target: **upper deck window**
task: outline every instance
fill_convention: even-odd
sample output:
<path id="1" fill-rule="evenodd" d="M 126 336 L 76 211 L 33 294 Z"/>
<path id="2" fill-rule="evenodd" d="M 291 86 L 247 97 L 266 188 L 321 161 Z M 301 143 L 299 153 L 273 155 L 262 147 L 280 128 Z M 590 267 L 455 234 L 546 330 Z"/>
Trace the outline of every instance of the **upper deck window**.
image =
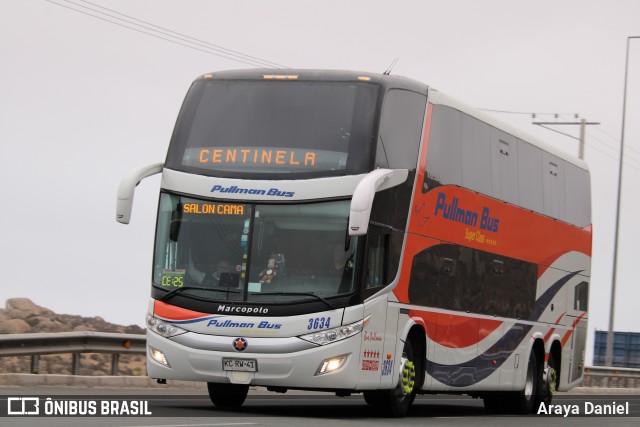
<path id="1" fill-rule="evenodd" d="M 300 81 L 284 82 L 274 81 L 202 80 L 195 82 L 188 94 L 176 125 L 166 163 L 169 168 L 199 174 L 233 177 L 278 177 L 290 179 L 294 173 L 306 176 L 339 175 L 367 172 L 370 168 L 374 120 L 378 89 L 374 84 L 355 82 Z"/>

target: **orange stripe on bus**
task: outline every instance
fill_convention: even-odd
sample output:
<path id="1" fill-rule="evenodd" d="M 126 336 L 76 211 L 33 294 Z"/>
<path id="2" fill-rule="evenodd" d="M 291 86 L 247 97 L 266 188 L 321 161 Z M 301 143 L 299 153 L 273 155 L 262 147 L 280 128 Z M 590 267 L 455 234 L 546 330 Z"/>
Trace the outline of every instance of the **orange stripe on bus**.
<path id="1" fill-rule="evenodd" d="M 188 320 L 192 319 L 211 315 L 211 314 L 199 312 L 179 307 L 165 303 L 161 301 L 156 300 L 154 303 L 154 314 L 158 316 L 166 319 L 175 320 Z"/>
<path id="2" fill-rule="evenodd" d="M 544 342 L 546 343 L 555 330 L 555 326 L 554 328 L 551 328 L 544 338 Z M 565 316 L 566 312 L 565 312 L 561 314 L 554 323 L 556 325 L 558 325 L 561 319 Z"/>

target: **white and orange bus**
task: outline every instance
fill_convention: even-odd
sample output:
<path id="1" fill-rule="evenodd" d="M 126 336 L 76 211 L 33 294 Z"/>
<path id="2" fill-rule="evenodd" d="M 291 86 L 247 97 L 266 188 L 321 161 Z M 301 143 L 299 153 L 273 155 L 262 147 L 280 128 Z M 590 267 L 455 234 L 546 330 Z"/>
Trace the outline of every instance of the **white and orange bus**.
<path id="1" fill-rule="evenodd" d="M 129 223 L 135 185 L 146 176 L 162 172 L 150 300 L 147 314 L 148 375 L 159 380 L 174 379 L 206 382 L 214 405 L 240 406 L 252 385 L 278 392 L 294 389 L 330 391 L 340 395 L 363 393 L 365 401 L 396 417 L 404 415 L 418 393 L 458 393 L 483 398 L 487 409 L 529 413 L 558 390 L 567 390 L 580 383 L 583 374 L 591 248 L 590 183 L 587 165 L 422 83 L 402 77 L 342 71 L 239 70 L 207 74 L 195 80 L 180 111 L 165 162 L 137 170 L 123 181 L 118 192 L 117 221 Z"/>

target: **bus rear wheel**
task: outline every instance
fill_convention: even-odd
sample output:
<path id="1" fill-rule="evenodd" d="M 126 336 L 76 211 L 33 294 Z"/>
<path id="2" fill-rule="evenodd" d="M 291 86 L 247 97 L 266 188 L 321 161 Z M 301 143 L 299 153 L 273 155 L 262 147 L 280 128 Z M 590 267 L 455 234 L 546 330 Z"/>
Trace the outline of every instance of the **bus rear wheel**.
<path id="1" fill-rule="evenodd" d="M 541 401 L 547 405 L 551 404 L 553 396 L 557 391 L 559 384 L 559 369 L 558 364 L 554 355 L 553 352 L 549 354 L 549 358 L 546 366 L 543 373 L 543 384 L 544 386 L 541 395 Z"/>
<path id="2" fill-rule="evenodd" d="M 213 405 L 221 407 L 240 407 L 244 402 L 248 393 L 249 386 L 247 385 L 213 383 L 207 383 L 208 392 Z"/>
<path id="3" fill-rule="evenodd" d="M 539 404 L 543 387 L 542 380 L 542 371 L 538 362 L 538 358 L 533 348 L 529 357 L 524 389 L 518 392 L 492 393 L 483 396 L 484 406 L 488 412 L 496 413 L 517 414 L 529 414 L 534 412 Z"/>
<path id="4" fill-rule="evenodd" d="M 542 374 L 536 353 L 533 348 L 530 353 L 528 363 L 524 389 L 513 396 L 511 403 L 512 412 L 520 414 L 531 414 L 536 408 L 536 404 L 539 403 L 540 395 L 542 391 Z"/>

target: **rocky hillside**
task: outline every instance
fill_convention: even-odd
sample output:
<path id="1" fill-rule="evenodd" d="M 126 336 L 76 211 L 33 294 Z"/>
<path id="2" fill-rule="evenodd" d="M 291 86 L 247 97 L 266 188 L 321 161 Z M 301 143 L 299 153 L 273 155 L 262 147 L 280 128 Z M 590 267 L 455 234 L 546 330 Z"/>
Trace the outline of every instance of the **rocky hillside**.
<path id="1" fill-rule="evenodd" d="M 137 325 L 123 326 L 110 323 L 99 317 L 87 317 L 65 314 L 58 314 L 47 308 L 39 306 L 26 298 L 14 298 L 6 301 L 5 309 L 0 309 L 0 334 L 36 333 L 86 331 L 144 334 L 145 330 Z M 80 365 L 80 375 L 105 375 L 110 374 L 111 364 L 111 356 L 107 354 L 82 354 Z M 71 374 L 71 354 L 61 354 L 59 355 L 45 355 L 40 357 L 39 374 Z M 145 375 L 145 357 L 141 355 L 124 355 L 120 356 L 119 368 L 120 375 Z M 30 369 L 31 356 L 20 357 L 0 357 L 0 373 L 28 373 Z"/>

